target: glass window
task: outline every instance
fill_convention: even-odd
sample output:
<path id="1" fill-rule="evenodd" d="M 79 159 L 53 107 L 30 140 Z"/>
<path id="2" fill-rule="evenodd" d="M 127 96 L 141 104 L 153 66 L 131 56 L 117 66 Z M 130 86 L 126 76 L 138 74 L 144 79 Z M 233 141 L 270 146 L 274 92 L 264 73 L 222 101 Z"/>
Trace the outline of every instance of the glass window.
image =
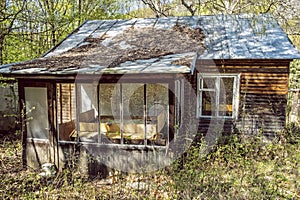
<path id="1" fill-rule="evenodd" d="M 203 89 L 213 89 L 214 91 L 216 84 L 216 78 L 205 78 L 201 79 L 201 80 L 203 87 Z"/>
<path id="2" fill-rule="evenodd" d="M 149 134 L 152 132 L 151 127 L 146 124 L 146 129 L 145 126 L 145 121 L 146 99 L 144 95 L 145 93 L 145 88 L 146 88 L 144 84 L 129 83 L 127 84 L 122 84 L 122 88 L 123 118 L 123 127 L 122 131 L 124 140 L 124 143 L 133 144 L 144 144 L 145 138 L 145 134 Z"/>
<path id="3" fill-rule="evenodd" d="M 175 138 L 179 133 L 179 129 L 183 120 L 182 117 L 183 117 L 184 105 L 185 105 L 184 100 L 184 80 L 182 79 L 180 80 L 176 80 L 175 83 L 175 106 L 175 134 L 176 132 Z"/>
<path id="4" fill-rule="evenodd" d="M 153 84 L 131 83 L 126 83 L 122 84 L 100 84 L 100 126 L 102 142 L 107 143 L 125 144 L 144 145 L 165 145 L 167 140 L 168 126 L 168 88 L 167 84 Z"/>
<path id="5" fill-rule="evenodd" d="M 168 106 L 169 100 L 169 95 L 168 84 L 121 83 L 109 83 L 99 84 L 77 83 L 75 89 L 75 84 L 57 84 L 57 116 L 60 141 L 72 141 L 111 144 L 152 145 L 166 145 L 168 140 L 169 126 Z"/>
<path id="6" fill-rule="evenodd" d="M 48 138 L 49 123 L 48 120 L 48 113 L 47 92 L 47 88 L 41 87 L 26 87 L 24 88 L 25 92 L 26 111 L 27 131 L 27 138 L 49 139 Z"/>
<path id="7" fill-rule="evenodd" d="M 168 108 L 169 99 L 168 92 L 168 85 L 166 84 L 147 84 L 146 87 L 146 93 L 147 123 L 147 129 L 146 138 L 148 142 L 149 143 L 157 145 L 165 145 L 169 138 L 169 126 L 168 121 L 169 123 Z"/>
<path id="8" fill-rule="evenodd" d="M 238 103 L 239 75 L 235 75 L 227 74 L 217 75 L 199 74 L 198 77 L 198 117 L 213 117 L 211 116 L 219 117 L 228 117 L 232 118 L 237 116 Z"/>
<path id="9" fill-rule="evenodd" d="M 77 140 L 84 142 L 97 142 L 98 140 L 98 118 L 97 120 L 98 112 L 97 87 L 97 85 L 91 84 L 77 84 L 77 111 L 78 117 L 77 115 L 78 121 L 77 128 L 78 136 Z"/>
<path id="10" fill-rule="evenodd" d="M 201 114 L 207 116 L 215 116 L 216 106 L 216 92 L 214 91 L 202 91 L 201 94 L 201 103 L 202 101 L 201 110 Z"/>
<path id="11" fill-rule="evenodd" d="M 99 102 L 100 108 L 99 106 L 100 117 L 99 115 L 100 122 L 100 126 L 99 128 L 101 135 L 100 139 L 102 143 L 112 143 L 121 144 L 121 131 L 120 127 L 121 117 L 121 85 L 119 84 L 100 84 L 99 87 Z"/>
<path id="12" fill-rule="evenodd" d="M 222 116 L 232 116 L 233 114 L 233 107 L 234 101 L 233 103 L 234 93 L 234 84 L 235 78 L 233 77 L 226 77 L 224 78 L 220 78 L 220 86 L 219 105 L 219 115 Z"/>

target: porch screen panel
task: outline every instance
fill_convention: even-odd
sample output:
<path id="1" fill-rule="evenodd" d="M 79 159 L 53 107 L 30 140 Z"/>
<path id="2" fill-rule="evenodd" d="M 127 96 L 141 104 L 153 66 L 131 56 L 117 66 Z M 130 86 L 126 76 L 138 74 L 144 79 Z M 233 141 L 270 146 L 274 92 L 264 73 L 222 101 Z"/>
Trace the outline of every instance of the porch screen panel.
<path id="1" fill-rule="evenodd" d="M 169 100 L 168 91 L 168 84 L 155 84 L 133 83 L 124 83 L 118 84 L 99 84 L 99 103 L 101 142 L 106 143 L 124 144 L 133 145 L 165 145 L 168 138 L 168 124 L 169 120 L 168 111 L 168 104 Z"/>
<path id="2" fill-rule="evenodd" d="M 146 108 L 145 99 L 145 84 L 129 83 L 127 84 L 122 84 L 122 97 L 123 117 L 122 115 L 123 121 L 122 128 L 123 142 L 126 144 L 144 144 L 145 138 L 145 131 L 148 133 L 152 132 L 151 127 L 147 126 L 145 130 L 145 123 L 146 118 L 145 113 Z"/>
<path id="3" fill-rule="evenodd" d="M 121 100 L 121 85 L 119 84 L 114 84 L 107 83 L 103 84 L 99 84 L 99 109 L 100 117 L 99 115 L 100 123 L 100 127 L 99 127 L 101 135 L 101 142 L 104 143 L 113 143 L 120 144 L 121 142 L 121 132 L 120 128 L 121 116 L 121 111 L 122 107 Z"/>
<path id="4" fill-rule="evenodd" d="M 166 145 L 168 139 L 169 127 L 168 102 L 169 104 L 168 85 L 169 84 L 147 84 L 146 91 L 147 100 L 146 98 L 147 106 L 147 127 L 149 126 L 150 130 L 147 131 L 147 135 L 146 136 L 149 143 L 149 144 L 154 145 Z"/>
<path id="5" fill-rule="evenodd" d="M 78 122 L 78 129 L 77 127 L 78 133 L 79 141 L 86 142 L 98 142 L 98 108 L 97 89 L 97 85 L 91 84 L 77 84 L 77 100 Z"/>
<path id="6" fill-rule="evenodd" d="M 48 113 L 47 92 L 47 88 L 39 87 L 26 87 L 24 88 L 25 92 L 26 111 L 27 131 L 27 138 L 49 139 L 48 138 L 49 123 L 48 120 Z"/>

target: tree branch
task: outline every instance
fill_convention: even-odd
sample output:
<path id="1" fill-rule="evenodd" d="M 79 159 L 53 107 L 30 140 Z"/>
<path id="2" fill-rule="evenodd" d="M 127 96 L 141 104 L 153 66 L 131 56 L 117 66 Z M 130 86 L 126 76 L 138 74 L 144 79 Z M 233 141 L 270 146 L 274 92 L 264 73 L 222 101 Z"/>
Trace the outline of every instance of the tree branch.
<path id="1" fill-rule="evenodd" d="M 191 8 L 194 6 L 192 5 L 194 4 L 188 5 L 185 0 L 181 0 L 182 5 L 186 8 L 187 8 L 193 17 L 195 14 L 196 9 Z"/>
<path id="2" fill-rule="evenodd" d="M 276 2 L 271 2 L 273 3 L 270 3 L 267 9 L 268 10 L 266 10 L 262 13 L 266 13 L 270 12 L 270 11 L 272 7 L 275 3 Z"/>
<path id="3" fill-rule="evenodd" d="M 142 0 L 142 1 L 145 5 L 149 6 L 150 9 L 156 13 L 156 17 L 159 18 L 161 14 L 162 15 L 164 15 L 162 16 L 167 17 L 167 15 L 158 8 L 156 7 L 152 0 Z"/>

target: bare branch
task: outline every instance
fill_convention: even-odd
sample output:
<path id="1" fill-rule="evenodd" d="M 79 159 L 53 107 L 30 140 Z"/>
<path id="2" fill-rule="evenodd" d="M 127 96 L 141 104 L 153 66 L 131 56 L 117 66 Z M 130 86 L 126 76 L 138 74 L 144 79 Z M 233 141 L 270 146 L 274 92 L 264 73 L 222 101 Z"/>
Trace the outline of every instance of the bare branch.
<path id="1" fill-rule="evenodd" d="M 160 16 L 161 15 L 165 17 L 167 17 L 167 16 L 161 9 L 160 10 L 156 4 L 155 6 L 155 3 L 151 0 L 142 0 L 142 1 L 145 5 L 149 6 L 150 9 L 156 13 L 156 17 L 159 18 Z"/>
<path id="2" fill-rule="evenodd" d="M 263 13 L 267 13 L 270 12 L 271 9 L 274 4 L 275 6 L 275 2 L 271 2 L 268 7 Z"/>
<path id="3" fill-rule="evenodd" d="M 193 4 L 189 5 L 187 3 L 185 0 L 181 0 L 181 2 L 184 7 L 188 9 L 188 10 L 191 14 L 193 17 L 195 14 L 196 9 L 197 8 L 193 9 Z"/>

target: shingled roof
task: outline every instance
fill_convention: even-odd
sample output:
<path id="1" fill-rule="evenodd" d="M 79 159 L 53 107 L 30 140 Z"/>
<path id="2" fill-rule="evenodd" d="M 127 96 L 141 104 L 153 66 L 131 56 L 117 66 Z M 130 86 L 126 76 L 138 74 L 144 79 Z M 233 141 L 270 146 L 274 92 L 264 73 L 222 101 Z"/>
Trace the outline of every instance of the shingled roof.
<path id="1" fill-rule="evenodd" d="M 0 66 L 0 73 L 21 74 L 33 73 L 38 74 L 71 74 L 82 73 L 87 74 L 110 73 L 114 74 L 133 73 L 189 73 L 193 70 L 196 59 L 300 59 L 300 54 L 290 41 L 277 22 L 269 15 L 226 15 L 160 18 L 121 20 L 99 20 L 87 21 L 59 44 L 48 52 L 41 58 L 29 61 Z"/>

